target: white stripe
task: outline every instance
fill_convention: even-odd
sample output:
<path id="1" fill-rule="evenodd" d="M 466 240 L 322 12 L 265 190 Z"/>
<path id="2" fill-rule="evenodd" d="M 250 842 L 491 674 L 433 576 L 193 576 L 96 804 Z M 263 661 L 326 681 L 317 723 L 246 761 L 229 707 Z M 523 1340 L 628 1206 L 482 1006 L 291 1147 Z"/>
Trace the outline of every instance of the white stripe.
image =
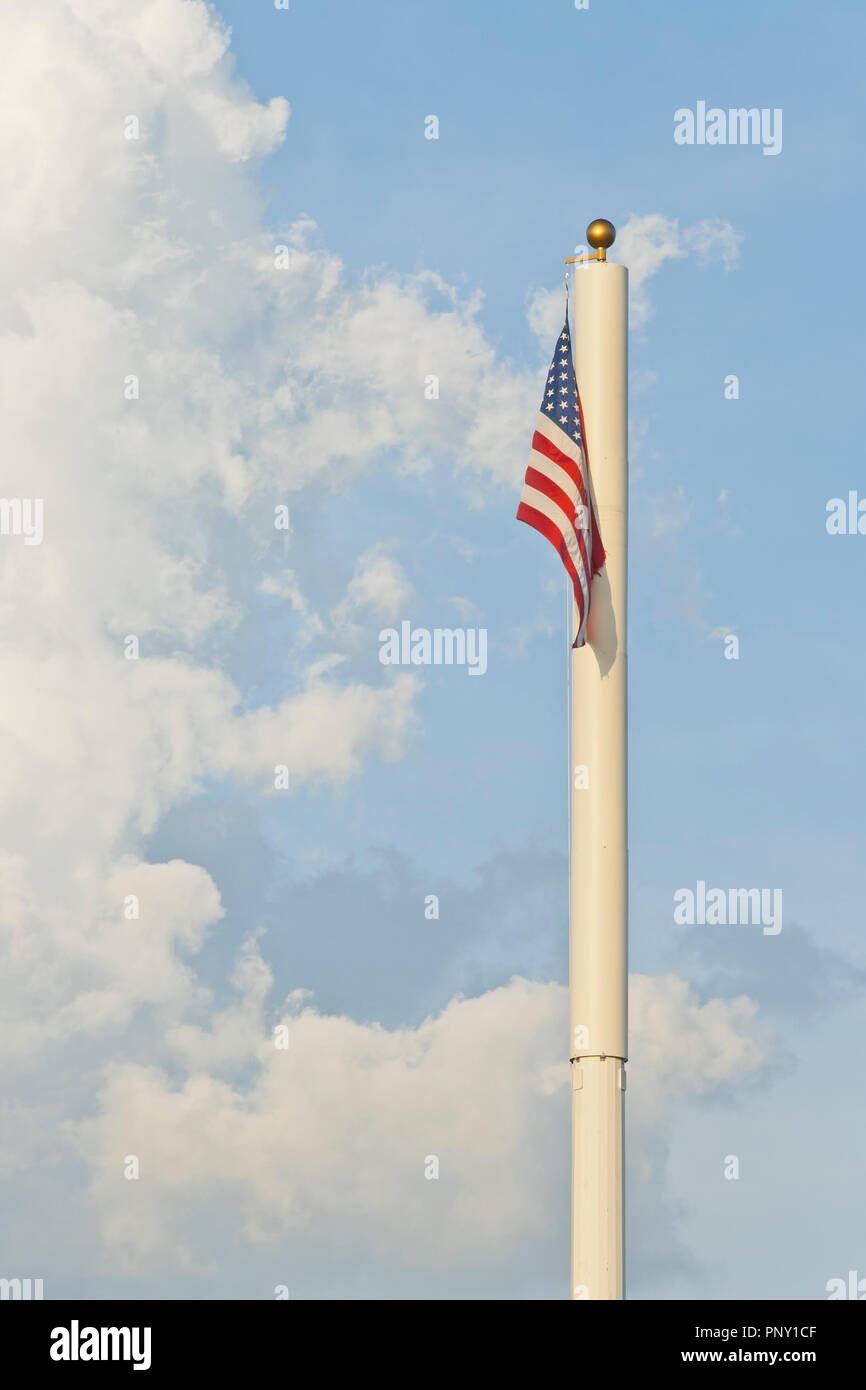
<path id="1" fill-rule="evenodd" d="M 567 434 L 552 420 L 540 411 L 536 428 L 558 449 L 566 454 L 580 465 L 582 475 L 584 470 L 583 450 L 574 439 Z"/>
<path id="2" fill-rule="evenodd" d="M 558 503 L 526 481 L 521 496 L 521 501 L 543 512 L 554 524 L 563 536 L 571 555 L 577 543 L 575 533 L 580 532 L 583 536 L 587 557 L 591 563 L 592 557 L 590 551 L 591 542 L 588 510 L 575 498 L 575 517 L 569 516 Z M 544 506 L 538 505 L 537 498 L 543 498 Z M 579 551 L 577 551 L 577 563 L 582 563 Z M 572 489 L 576 486 L 568 479 Z M 572 546 L 571 537 L 575 538 Z"/>
<path id="3" fill-rule="evenodd" d="M 570 520 L 565 515 L 560 507 L 544 494 L 525 483 L 521 497 L 521 502 L 543 514 L 551 521 L 562 536 L 577 573 L 584 600 L 584 617 L 587 613 L 589 602 L 589 585 L 574 528 Z M 585 546 L 588 539 L 584 536 Z M 587 547 L 587 554 L 590 559 L 589 552 Z"/>
<path id="4" fill-rule="evenodd" d="M 557 449 L 568 456 L 577 466 L 586 494 L 597 514 L 597 506 L 584 450 L 558 427 L 541 413 L 536 428 Z M 532 450 L 533 455 L 538 451 Z"/>
<path id="5" fill-rule="evenodd" d="M 521 501 L 541 512 L 551 520 L 566 541 L 570 554 L 573 550 L 568 536 L 574 537 L 574 527 L 572 519 L 559 505 L 545 494 L 536 489 L 529 483 L 525 481 L 521 497 Z"/>
<path id="6" fill-rule="evenodd" d="M 576 529 L 585 533 L 587 547 L 589 545 L 589 517 L 588 510 L 581 501 L 578 486 L 562 467 L 534 448 L 530 455 L 530 467 L 546 477 L 568 496 L 575 509 L 575 517 L 571 519 Z"/>

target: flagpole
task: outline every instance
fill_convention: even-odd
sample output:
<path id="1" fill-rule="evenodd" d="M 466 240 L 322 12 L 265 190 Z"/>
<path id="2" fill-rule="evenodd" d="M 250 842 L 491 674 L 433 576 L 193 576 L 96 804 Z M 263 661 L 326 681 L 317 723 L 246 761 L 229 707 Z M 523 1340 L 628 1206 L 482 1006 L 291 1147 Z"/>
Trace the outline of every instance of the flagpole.
<path id="1" fill-rule="evenodd" d="M 574 276 L 574 353 L 598 523 L 607 563 L 593 582 L 587 645 L 572 652 L 571 692 L 570 999 L 572 1108 L 572 1299 L 615 1300 L 624 1298 L 624 1101 L 627 1046 L 627 774 L 626 675 L 627 501 L 627 269 L 605 259 L 616 232 L 610 223 L 600 219 L 587 228 L 587 241 L 595 250 Z"/>

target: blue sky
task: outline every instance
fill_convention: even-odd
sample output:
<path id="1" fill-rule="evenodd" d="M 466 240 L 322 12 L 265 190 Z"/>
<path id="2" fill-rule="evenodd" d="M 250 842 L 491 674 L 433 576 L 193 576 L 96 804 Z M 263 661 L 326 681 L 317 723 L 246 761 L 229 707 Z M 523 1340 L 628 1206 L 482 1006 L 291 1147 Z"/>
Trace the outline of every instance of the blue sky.
<path id="1" fill-rule="evenodd" d="M 307 1090 L 283 1112 L 263 1081 L 234 999 L 256 997 L 255 969 L 234 971 L 250 940 L 273 991 L 258 1027 L 265 1040 L 285 996 L 304 990 L 335 1055 L 359 1024 L 358 1055 L 413 1058 L 418 1037 L 493 1048 L 496 1009 L 516 975 L 529 1069 L 547 1066 L 539 990 L 550 988 L 552 1018 L 567 971 L 566 590 L 554 553 L 513 515 L 553 338 L 529 324 L 593 217 L 610 217 L 637 258 L 630 346 L 630 968 L 641 976 L 629 1150 L 629 1293 L 636 1298 L 823 1298 L 826 1280 L 866 1267 L 866 1123 L 853 1080 L 864 1027 L 863 846 L 864 537 L 827 535 L 826 502 L 866 487 L 859 451 L 864 14 L 857 4 L 629 5 L 616 0 L 533 5 L 291 0 L 290 10 L 222 0 L 185 49 L 186 0 L 150 1 L 150 30 L 110 0 L 117 38 L 69 28 L 68 61 L 107 80 L 69 85 L 97 115 L 140 108 L 166 230 L 186 256 L 158 256 L 140 281 L 74 221 L 65 250 L 52 242 L 32 281 L 81 285 L 94 319 L 69 316 L 67 354 L 142 361 L 141 436 L 87 414 L 88 377 L 44 456 L 73 434 L 106 451 L 103 479 L 129 471 L 130 493 L 108 496 L 99 582 L 70 567 L 69 600 L 108 637 L 139 629 L 158 671 L 140 702 L 151 724 L 89 693 L 106 652 L 94 643 L 79 664 L 95 724 L 80 744 L 113 725 L 135 798 L 156 809 L 138 818 L 93 787 L 93 815 L 115 875 L 161 866 L 165 921 L 208 920 L 200 942 L 174 935 L 162 977 L 104 1011 L 121 1031 L 83 1049 L 93 1082 L 68 1114 L 47 1081 L 45 1119 L 76 1134 L 63 1178 L 30 1179 L 10 1247 L 19 1263 L 42 1259 L 59 1294 L 248 1298 L 288 1281 L 293 1297 L 564 1298 L 567 1274 L 567 1098 L 546 1110 L 515 1057 L 495 1083 L 526 1098 L 506 1135 L 462 1132 L 478 1096 L 454 1085 L 452 1152 L 467 1164 L 457 1197 L 432 1182 L 381 1214 L 403 1103 L 376 1083 L 349 1137 L 313 1120 Z M 171 1135 L 186 1080 L 221 1135 L 223 1102 L 261 1118 L 261 1163 L 164 1181 L 136 1226 L 109 1181 L 112 1162 L 153 1125 Z M 489 669 L 423 668 L 405 730 L 389 693 L 396 673 L 378 662 L 378 631 L 407 618 L 419 627 L 485 626 Z M 784 928 L 676 926 L 672 895 L 696 884 L 782 888 Z M 709 105 L 782 109 L 783 150 L 675 145 L 674 111 Z M 324 1174 L 343 1142 L 363 1176 L 348 1221 L 291 1149 L 281 1157 L 269 1126 L 319 1138 Z M 80 171 L 117 244 L 133 245 L 143 217 L 131 179 L 97 156 Z M 253 267 L 306 216 L 309 257 L 287 291 Z M 320 466 L 301 467 L 326 411 L 343 407 L 359 421 Z M 371 329 L 370 363 L 393 362 L 392 376 L 343 360 L 367 304 L 394 293 Z M 395 609 L 349 602 L 368 556 L 383 557 Z M 249 487 L 224 506 L 221 467 L 196 458 L 221 459 L 231 420 Z M 36 1239 L 25 1221 L 44 1202 L 99 1232 Z M 494 1241 L 479 1213 L 487 1183 L 520 1214 Z M 283 141 L 264 113 L 247 118 L 238 81 L 262 107 L 282 96 L 292 105 Z M 334 656 L 318 722 L 305 723 L 312 666 Z M 229 57 L 195 69 L 218 18 L 232 29 Z M 186 1251 L 152 1248 L 142 1231 L 173 1221 L 185 1230 Z M 131 546 L 120 519 L 143 502 L 153 552 Z M 441 396 L 423 417 L 399 398 L 440 373 Z M 268 778 L 294 749 L 300 770 L 290 796 L 273 795 Z M 493 415 L 490 458 L 475 459 L 470 426 Z M 447 1147 L 445 1099 L 420 1144 Z M 42 607 L 47 672 L 63 624 Z M 348 771 L 327 753 L 359 721 Z M 416 1233 L 409 1253 L 382 1234 L 390 1219 Z M 291 506 L 290 538 L 270 528 L 276 502 Z M 421 422 L 370 444 L 383 418 Z M 171 596 L 191 556 L 195 598 Z M 690 1062 L 686 1022 L 709 1039 Z M 231 140 L 250 139 L 252 159 L 231 160 Z M 728 1154 L 741 1157 L 740 1181 L 721 1177 Z M 440 895 L 440 919 L 424 919 L 425 895 Z M 739 660 L 724 659 L 724 634 L 739 637 Z M 80 735 L 58 723 L 71 760 Z M 457 1238 L 470 1208 L 471 1252 Z M 670 1031 L 653 1032 L 653 998 Z M 714 228 L 705 256 L 694 228 Z M 685 1006 L 666 976 L 694 991 Z"/>
<path id="2" fill-rule="evenodd" d="M 560 6 L 303 6 L 286 13 L 226 4 L 239 70 L 262 99 L 286 91 L 294 105 L 289 136 L 264 173 L 274 226 L 307 211 L 355 276 L 376 265 L 401 273 L 433 268 L 456 286 L 483 290 L 482 323 L 499 350 L 522 365 L 543 365 L 548 350 L 526 330 L 525 305 L 531 289 L 552 284 L 590 216 L 656 212 L 688 222 L 722 216 L 745 238 L 737 271 L 668 264 L 653 287 L 654 318 L 632 344 L 633 369 L 656 376 L 652 388 L 633 397 L 632 413 L 644 428 L 633 487 L 631 596 L 633 841 L 638 875 L 657 873 L 659 845 L 649 846 L 637 826 L 674 826 L 680 847 L 691 826 L 710 843 L 765 832 L 768 809 L 778 830 L 801 809 L 797 835 L 821 836 L 812 808 L 848 824 L 860 800 L 846 722 L 858 719 L 852 655 L 862 647 L 857 541 L 826 536 L 824 503 L 858 483 L 844 446 L 854 437 L 858 323 L 852 321 L 861 191 L 840 176 L 845 160 L 856 160 L 862 97 L 844 78 L 849 47 L 862 33 L 856 6 L 829 6 L 816 26 L 813 6 L 729 6 L 722 19 L 682 4 L 647 9 L 600 3 L 584 13 Z M 390 527 L 426 603 L 441 605 L 453 584 L 479 604 L 501 649 L 526 606 L 527 588 L 550 579 L 550 557 L 508 521 L 514 498 L 503 494 L 478 518 L 450 488 L 432 482 L 421 493 L 376 486 L 336 508 L 337 520 L 376 540 Z M 431 753 L 443 779 L 483 758 L 481 835 L 514 835 L 514 806 L 525 801 L 544 840 L 562 839 L 562 798 L 548 794 L 557 751 L 511 747 L 514 800 L 501 796 L 505 762 L 493 773 L 475 721 L 515 730 L 529 695 L 561 723 L 555 635 L 506 670 L 502 652 L 480 690 L 443 682 L 427 740 L 446 741 L 453 758 Z M 712 103 L 783 107 L 783 155 L 769 159 L 753 148 L 681 148 L 672 143 L 673 111 L 702 97 Z M 406 819 L 398 802 L 386 832 L 435 866 L 472 854 L 461 818 L 443 816 L 427 769 L 423 780 L 440 813 Z M 655 496 L 682 488 L 693 510 L 688 527 L 669 542 L 669 566 L 645 545 Z M 695 600 L 709 629 L 725 623 L 740 633 L 743 655 L 736 667 L 671 616 Z M 718 794 L 702 798 L 700 831 L 688 803 L 697 792 L 688 765 L 673 773 L 665 730 L 694 737 L 697 757 Z M 731 765 L 741 755 L 752 765 L 752 792 L 732 806 Z M 450 551 L 455 534 L 483 546 L 485 559 L 462 567 Z M 440 140 L 418 138 L 426 112 L 439 113 Z M 740 376 L 740 401 L 723 399 L 726 373 Z M 387 816 L 385 786 L 372 792 L 378 814 Z M 727 525 L 715 504 L 722 487 L 729 493 Z M 552 595 L 548 610 L 555 622 L 563 605 Z M 308 57 L 326 51 L 326 72 Z"/>
<path id="3" fill-rule="evenodd" d="M 633 473 L 630 641 L 631 957 L 635 969 L 683 968 L 688 947 L 670 914 L 673 888 L 697 881 L 782 885 L 787 923 L 803 926 L 814 948 L 861 959 L 863 614 L 860 539 L 825 535 L 825 501 L 864 483 L 852 444 L 857 439 L 861 188 L 854 179 L 865 109 L 850 56 L 863 48 L 863 18 L 855 5 L 733 5 L 721 12 L 683 4 L 645 7 L 596 1 L 586 13 L 561 5 L 295 4 L 289 14 L 225 2 L 238 68 L 261 100 L 285 91 L 294 107 L 287 141 L 264 171 L 273 226 L 307 211 L 355 277 L 376 266 L 407 273 L 433 268 L 454 286 L 484 292 L 481 320 L 492 343 L 521 366 L 539 367 L 547 351 L 526 329 L 526 301 L 533 288 L 552 286 L 590 217 L 658 213 L 685 223 L 723 217 L 744 237 L 737 270 L 668 263 L 652 286 L 654 316 L 631 343 L 633 372 L 655 378 L 631 400 L 643 432 Z M 403 855 L 423 884 L 476 881 L 479 867 L 499 852 L 564 852 L 562 595 L 550 593 L 553 559 L 512 521 L 515 497 L 505 489 L 478 515 L 453 490 L 444 471 L 418 488 L 372 485 L 333 505 L 339 537 L 394 538 L 422 600 L 410 616 L 420 624 L 447 623 L 450 590 L 469 596 L 489 628 L 493 657 L 483 682 L 434 672 L 424 696 L 424 735 L 402 765 L 372 768 L 349 803 L 293 807 L 287 825 L 362 863 L 379 846 Z M 791 1258 L 784 1209 L 770 1235 L 778 1256 L 754 1283 L 743 1268 L 714 1272 L 701 1291 L 809 1297 L 821 1293 L 820 1262 L 855 1260 L 863 1239 L 861 1204 L 849 1189 L 835 1240 Z M 735 1102 L 724 1112 L 681 1117 L 686 1136 L 735 1128 L 759 1160 L 781 1123 L 796 1116 L 805 1129 L 816 1098 L 794 1004 L 784 1025 L 800 1079 Z M 778 158 L 752 148 L 681 148 L 672 141 L 674 110 L 707 103 L 783 108 L 785 138 Z M 720 1260 L 736 1241 L 726 1193 L 707 1186 L 694 1201 Z M 834 1129 L 863 1157 L 863 1120 L 851 1121 L 844 1078 L 819 1127 L 827 1144 Z M 677 535 L 652 538 L 659 501 L 682 488 L 691 516 Z M 763 947 L 761 988 L 798 967 L 785 932 Z M 552 626 L 515 658 L 510 634 L 540 603 Z M 827 1200 L 819 1155 L 801 1178 L 800 1200 L 818 1205 Z M 564 881 L 549 884 L 562 935 L 543 964 L 564 970 Z M 532 965 L 532 945 L 525 960 L 493 951 L 489 983 Z M 717 626 L 740 635 L 740 661 L 724 661 Z M 455 535 L 478 549 L 471 566 L 454 555 Z M 440 140 L 421 139 L 426 114 L 439 115 Z M 723 398 L 727 373 L 740 376 L 740 400 Z M 758 1202 L 784 1177 L 764 1175 Z M 700 1181 L 687 1169 L 680 1176 L 686 1192 Z M 389 972 L 387 934 L 377 971 Z M 722 964 L 730 943 L 714 944 Z"/>
<path id="4" fill-rule="evenodd" d="M 719 11 L 683 3 L 649 7 L 595 1 L 587 13 L 560 5 L 296 4 L 288 16 L 225 2 L 239 68 L 261 99 L 285 91 L 294 105 L 288 141 L 266 168 L 272 222 L 308 211 L 355 276 L 374 265 L 407 272 L 435 268 L 450 284 L 484 291 L 481 322 L 502 353 L 531 368 L 547 351 L 527 331 L 524 308 L 531 289 L 552 285 L 590 218 L 658 212 L 686 223 L 719 216 L 744 236 L 736 271 L 668 263 L 651 288 L 655 315 L 631 344 L 633 372 L 655 374 L 652 387 L 632 396 L 632 413 L 644 427 L 633 484 L 630 636 L 631 960 L 638 970 L 688 969 L 683 931 L 671 923 L 673 888 L 706 882 L 782 885 L 786 923 L 803 927 L 813 948 L 862 961 L 862 710 L 864 627 L 861 538 L 826 536 L 825 502 L 866 483 L 858 457 L 862 187 L 855 178 L 865 106 L 851 56 L 862 51 L 864 18 L 856 5 L 732 4 Z M 545 592 L 554 563 L 543 547 L 510 523 L 515 497 L 505 492 L 473 516 L 443 478 L 391 511 L 384 489 L 351 503 L 352 522 L 393 533 L 423 600 L 418 623 L 447 622 L 443 599 L 455 585 L 482 610 L 495 655 L 484 681 L 433 677 L 424 701 L 424 737 L 407 761 L 366 774 L 359 805 L 313 810 L 315 833 L 360 859 L 376 843 L 406 855 L 423 882 L 466 880 L 496 851 L 564 851 L 562 596 Z M 676 1187 L 719 1266 L 693 1290 L 700 1295 L 820 1297 L 823 1267 L 863 1259 L 863 1209 L 856 1187 L 866 1134 L 849 1107 L 847 1069 L 828 1079 L 813 1052 L 857 1047 L 863 1003 L 803 1030 L 795 1002 L 797 953 L 786 934 L 764 940 L 757 999 L 790 973 L 791 1007 L 781 1026 L 796 1075 L 713 1112 L 680 1116 L 678 1144 L 702 1146 L 705 1173 L 721 1149 L 749 1148 L 749 1219 L 773 1205 L 759 1240 L 744 1241 L 728 1190 L 678 1159 Z M 783 153 L 772 158 L 753 148 L 681 148 L 672 142 L 673 112 L 703 99 L 710 105 L 783 108 Z M 652 540 L 656 499 L 682 488 L 692 511 L 684 529 L 666 540 Z M 541 602 L 555 631 L 535 638 L 520 659 L 510 658 L 508 632 Z M 794 1207 L 829 1208 L 828 1230 L 811 1229 L 791 1247 Z M 841 1200 L 822 1173 L 835 1133 L 842 1152 Z M 563 935 L 553 958 L 563 979 L 565 884 L 550 885 Z M 724 661 L 717 625 L 740 635 L 740 661 Z M 480 549 L 471 568 L 454 561 L 454 532 Z M 737 983 L 736 955 L 722 939 L 714 955 Z M 421 139 L 426 114 L 439 115 L 440 140 Z M 490 969 L 505 978 L 517 962 L 502 951 Z M 740 400 L 723 398 L 727 373 L 740 376 Z M 823 1135 L 807 1161 L 803 1131 Z M 772 1253 L 749 1273 L 766 1235 Z M 781 1185 L 793 1206 L 770 1201 Z"/>

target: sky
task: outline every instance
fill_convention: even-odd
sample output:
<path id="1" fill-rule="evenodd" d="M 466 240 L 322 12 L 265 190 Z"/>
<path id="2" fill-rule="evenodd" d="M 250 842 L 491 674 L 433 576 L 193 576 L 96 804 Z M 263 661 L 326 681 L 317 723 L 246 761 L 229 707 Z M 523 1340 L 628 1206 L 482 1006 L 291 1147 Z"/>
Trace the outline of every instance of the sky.
<path id="1" fill-rule="evenodd" d="M 0 213 L 0 365 L 5 499 L 41 499 L 44 535 L 0 534 L 4 682 L 0 688 L 0 1043 L 5 1061 L 0 1140 L 0 1277 L 43 1278 L 46 1298 L 553 1299 L 568 1297 L 566 586 L 556 555 L 513 515 L 563 304 L 563 265 L 600 215 L 619 229 L 611 257 L 630 267 L 629 730 L 630 1049 L 627 1128 L 627 1295 L 635 1299 L 827 1298 L 827 1281 L 866 1269 L 866 1121 L 855 1081 L 864 1031 L 862 694 L 866 680 L 863 535 L 828 532 L 828 503 L 866 490 L 858 444 L 863 303 L 861 141 L 866 17 L 856 3 L 731 5 L 412 3 L 48 0 L 11 16 L 0 140 L 10 188 Z M 401 625 L 487 630 L 487 668 L 383 665 L 379 633 Z M 677 923 L 674 895 L 698 885 L 780 890 L 783 929 Z M 701 104 L 774 111 L 781 146 L 676 142 L 676 114 Z"/>

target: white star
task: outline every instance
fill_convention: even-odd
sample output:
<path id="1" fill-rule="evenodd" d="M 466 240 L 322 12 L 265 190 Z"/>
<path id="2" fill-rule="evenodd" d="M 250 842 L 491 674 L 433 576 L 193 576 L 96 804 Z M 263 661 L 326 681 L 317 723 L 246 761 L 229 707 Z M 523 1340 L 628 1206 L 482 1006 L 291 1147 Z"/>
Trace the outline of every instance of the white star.
<path id="1" fill-rule="evenodd" d="M 560 390 L 560 396 L 568 396 L 568 388 L 563 386 Z"/>
<path id="2" fill-rule="evenodd" d="M 560 380 L 567 380 L 568 378 L 568 374 L 567 372 L 563 372 L 561 373 L 560 374 Z"/>
<path id="3" fill-rule="evenodd" d="M 552 411 L 554 407 L 553 403 L 549 403 L 545 408 L 549 411 Z"/>
<path id="4" fill-rule="evenodd" d="M 552 397 L 554 394 L 553 388 L 546 393 L 548 397 Z"/>
<path id="5" fill-rule="evenodd" d="M 559 422 L 562 423 L 567 423 L 567 416 L 560 416 L 559 418 Z"/>

